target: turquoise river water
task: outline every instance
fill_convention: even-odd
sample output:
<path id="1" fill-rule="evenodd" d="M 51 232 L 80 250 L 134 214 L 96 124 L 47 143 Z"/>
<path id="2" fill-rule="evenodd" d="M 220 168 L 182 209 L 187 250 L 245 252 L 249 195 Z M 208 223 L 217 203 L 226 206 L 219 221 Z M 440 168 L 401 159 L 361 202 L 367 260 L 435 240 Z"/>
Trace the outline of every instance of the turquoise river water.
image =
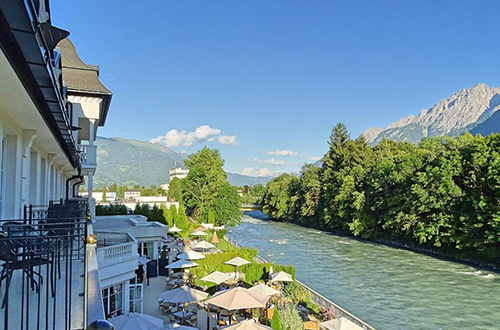
<path id="1" fill-rule="evenodd" d="M 261 256 L 270 261 L 295 265 L 298 279 L 371 325 L 378 329 L 500 329 L 500 274 L 490 271 L 405 250 L 331 234 L 292 224 L 274 222 L 259 219 L 254 213 L 252 217 L 248 214 L 243 217 L 243 223 L 228 233 L 229 237 L 244 246 L 258 249 Z"/>

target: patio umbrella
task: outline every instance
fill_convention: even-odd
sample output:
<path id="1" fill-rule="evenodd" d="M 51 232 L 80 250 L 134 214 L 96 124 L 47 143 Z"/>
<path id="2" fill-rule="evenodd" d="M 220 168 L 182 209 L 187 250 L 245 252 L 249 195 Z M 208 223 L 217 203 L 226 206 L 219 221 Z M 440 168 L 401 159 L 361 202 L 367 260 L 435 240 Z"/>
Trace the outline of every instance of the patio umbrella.
<path id="1" fill-rule="evenodd" d="M 279 291 L 272 288 L 267 285 L 263 284 L 259 284 L 259 285 L 249 288 L 248 290 L 253 292 L 257 292 L 265 295 L 270 297 L 272 296 L 280 293 Z"/>
<path id="2" fill-rule="evenodd" d="M 170 330 L 174 329 L 179 330 L 198 330 L 198 328 L 188 326 L 180 325 L 175 323 L 173 324 L 168 324 L 164 326 L 151 329 L 152 330 Z"/>
<path id="3" fill-rule="evenodd" d="M 115 330 L 150 330 L 153 328 L 163 325 L 163 320 L 146 314 L 136 313 L 130 313 L 128 314 L 122 315 L 109 319 L 109 322 L 111 322 L 115 328 Z"/>
<path id="4" fill-rule="evenodd" d="M 178 255 L 177 258 L 179 259 L 194 260 L 198 260 L 205 259 L 205 257 L 204 255 L 193 250 L 189 250 Z"/>
<path id="5" fill-rule="evenodd" d="M 175 233 L 181 232 L 183 230 L 179 228 L 174 224 L 174 226 L 168 229 L 168 232 Z"/>
<path id="6" fill-rule="evenodd" d="M 327 321 L 321 323 L 322 328 L 325 328 L 329 330 L 358 330 L 362 329 L 362 328 L 349 320 L 345 318 L 341 317 L 336 319 Z"/>
<path id="7" fill-rule="evenodd" d="M 224 330 L 271 330 L 273 329 L 269 327 L 258 323 L 254 320 L 252 319 L 248 319 L 250 320 L 245 320 L 239 323 L 222 328 Z"/>
<path id="8" fill-rule="evenodd" d="M 235 279 L 238 275 L 239 271 L 239 267 L 248 264 L 252 263 L 251 262 L 247 260 L 240 257 L 236 257 L 228 261 L 224 262 L 224 264 L 235 266 L 236 268 Z"/>
<path id="9" fill-rule="evenodd" d="M 280 271 L 280 272 L 273 274 L 271 274 L 271 282 L 292 282 L 294 281 L 291 275 L 283 271 Z"/>
<path id="10" fill-rule="evenodd" d="M 211 243 L 216 244 L 220 243 L 219 242 L 219 239 L 216 232 L 214 231 L 212 238 Z"/>
<path id="11" fill-rule="evenodd" d="M 165 292 L 160 295 L 158 299 L 170 303 L 187 303 L 204 300 L 208 297 L 208 293 L 185 286 L 184 286 Z"/>
<path id="12" fill-rule="evenodd" d="M 188 260 L 183 259 L 179 259 L 179 260 L 173 263 L 166 266 L 165 267 L 165 268 L 170 269 L 181 269 L 197 267 L 199 264 L 192 262 Z"/>
<path id="13" fill-rule="evenodd" d="M 232 276 L 228 274 L 220 272 L 221 271 L 215 271 L 199 280 L 204 281 L 216 284 L 217 285 L 227 281 L 232 278 Z"/>
<path id="14" fill-rule="evenodd" d="M 210 299 L 205 303 L 212 305 L 231 311 L 243 309 L 261 308 L 265 308 L 268 301 L 269 297 L 260 293 L 252 292 L 247 289 L 240 287 L 235 287 L 235 288 L 218 292 Z"/>
<path id="15" fill-rule="evenodd" d="M 208 234 L 203 231 L 199 230 L 197 230 L 189 234 L 192 236 L 196 236 L 198 237 L 203 236 L 207 236 Z"/>
<path id="16" fill-rule="evenodd" d="M 192 247 L 193 250 L 202 250 L 202 251 L 214 249 L 216 248 L 216 246 L 206 241 L 200 241 L 200 242 L 193 246 Z"/>

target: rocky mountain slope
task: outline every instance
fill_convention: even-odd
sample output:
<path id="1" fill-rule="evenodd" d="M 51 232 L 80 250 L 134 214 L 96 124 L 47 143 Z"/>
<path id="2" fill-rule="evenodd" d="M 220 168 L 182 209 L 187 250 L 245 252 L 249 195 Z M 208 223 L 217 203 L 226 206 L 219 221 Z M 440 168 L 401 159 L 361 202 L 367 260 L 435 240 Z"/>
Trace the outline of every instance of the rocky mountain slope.
<path id="1" fill-rule="evenodd" d="M 108 186 L 113 183 L 130 186 L 137 185 L 143 186 L 158 185 L 169 181 L 169 169 L 174 167 L 183 165 L 183 161 L 187 158 L 187 154 L 178 153 L 171 149 L 160 144 L 155 144 L 144 141 L 130 139 L 97 137 L 96 143 L 98 146 L 98 156 L 97 154 L 98 167 L 94 180 L 96 187 L 100 187 L 105 184 Z M 233 185 L 239 186 L 252 185 L 259 183 L 265 184 L 270 178 L 244 176 L 239 174 L 231 173 L 227 173 L 229 182 Z"/>
<path id="2" fill-rule="evenodd" d="M 500 88 L 489 87 L 484 84 L 479 84 L 470 88 L 459 91 L 448 98 L 441 100 L 431 108 L 422 110 L 417 116 L 410 115 L 399 120 L 391 124 L 384 129 L 377 127 L 370 128 L 362 133 L 369 143 L 376 144 L 384 138 L 401 141 L 406 141 L 417 143 L 424 137 L 440 136 L 445 135 L 455 136 L 469 131 L 472 133 L 476 132 L 485 135 L 495 132 L 500 132 L 500 126 L 496 125 L 500 119 L 494 116 L 500 108 Z"/>

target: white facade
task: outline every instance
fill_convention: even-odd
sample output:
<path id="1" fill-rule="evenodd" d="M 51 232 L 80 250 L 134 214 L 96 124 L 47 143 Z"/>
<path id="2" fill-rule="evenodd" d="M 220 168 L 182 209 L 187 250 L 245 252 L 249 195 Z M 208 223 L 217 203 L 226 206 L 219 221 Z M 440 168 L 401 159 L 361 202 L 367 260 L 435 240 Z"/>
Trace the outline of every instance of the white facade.
<path id="1" fill-rule="evenodd" d="M 189 170 L 184 168 L 177 167 L 175 168 L 170 170 L 169 172 L 170 178 L 170 182 L 175 178 L 181 179 L 186 178 L 189 172 Z"/>
<path id="2" fill-rule="evenodd" d="M 137 197 L 141 196 L 141 191 L 139 190 L 129 190 L 124 192 L 124 198 L 125 200 L 134 199 Z"/>
<path id="3" fill-rule="evenodd" d="M 103 199 L 104 193 L 102 192 L 92 192 L 92 197 L 95 199 L 96 203 L 99 203 L 104 200 Z M 117 197 L 116 192 L 106 192 L 106 201 L 108 202 L 112 202 L 116 201 Z M 89 193 L 87 192 L 81 192 L 79 195 L 83 197 L 88 197 Z"/>

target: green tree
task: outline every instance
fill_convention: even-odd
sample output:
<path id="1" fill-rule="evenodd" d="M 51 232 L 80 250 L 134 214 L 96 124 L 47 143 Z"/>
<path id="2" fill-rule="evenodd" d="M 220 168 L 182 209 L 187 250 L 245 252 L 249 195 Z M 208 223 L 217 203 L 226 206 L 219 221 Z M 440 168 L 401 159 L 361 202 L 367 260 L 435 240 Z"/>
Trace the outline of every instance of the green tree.
<path id="1" fill-rule="evenodd" d="M 263 212 L 273 218 L 287 221 L 292 220 L 294 205 L 294 191 L 298 182 L 298 178 L 296 176 L 288 174 L 283 174 L 271 180 L 267 185 L 267 190 L 262 201 L 264 201 Z"/>
<path id="2" fill-rule="evenodd" d="M 303 329 L 304 327 L 303 321 L 298 311 L 296 310 L 294 305 L 290 304 L 287 305 L 281 309 L 280 314 L 281 312 L 282 328 L 284 330 L 292 330 Z"/>
<path id="3" fill-rule="evenodd" d="M 169 187 L 168 195 L 170 199 L 180 202 L 182 202 L 183 198 L 182 194 L 181 179 L 180 179 L 176 177 L 171 180 Z"/>
<path id="4" fill-rule="evenodd" d="M 106 195 L 108 190 L 107 189 L 105 185 L 103 186 L 102 195 L 102 202 L 107 202 L 107 197 Z"/>
<path id="5" fill-rule="evenodd" d="M 280 314 L 278 308 L 275 307 L 271 321 L 271 328 L 274 330 L 281 330 L 283 329 Z"/>
<path id="6" fill-rule="evenodd" d="M 209 210 L 208 217 L 208 223 L 210 224 L 214 224 L 215 222 L 215 215 L 213 211 L 211 210 Z"/>
<path id="7" fill-rule="evenodd" d="M 260 184 L 257 184 L 253 186 L 250 191 L 250 195 L 255 198 L 254 202 L 261 203 L 264 196 L 266 192 L 266 188 L 264 185 Z"/>
<path id="8" fill-rule="evenodd" d="M 191 155 L 183 163 L 189 168 L 189 172 L 186 178 L 182 180 L 182 188 L 183 200 L 185 204 L 191 211 L 191 215 L 199 221 L 206 222 L 208 218 L 208 210 L 212 208 L 217 218 L 223 219 L 229 223 L 234 222 L 236 217 L 241 216 L 239 212 L 239 202 L 235 203 L 234 195 L 236 191 L 228 186 L 227 177 L 223 168 L 224 162 L 220 156 L 219 150 L 211 149 L 205 147 L 196 153 Z M 228 198 L 228 201 L 220 201 L 223 197 Z M 219 194 L 223 195 L 218 198 Z"/>
<path id="9" fill-rule="evenodd" d="M 181 205 L 179 208 L 177 215 L 175 219 L 175 223 L 177 227 L 185 230 L 189 228 L 189 223 L 188 219 L 186 215 L 184 206 Z"/>
<path id="10" fill-rule="evenodd" d="M 240 223 L 242 215 L 242 213 L 239 209 L 241 205 L 241 198 L 237 192 L 237 188 L 233 187 L 226 180 L 220 188 L 216 196 L 210 203 L 208 207 L 210 211 L 213 211 L 214 215 L 214 222 L 218 225 L 223 225 L 231 227 Z"/>
<path id="11" fill-rule="evenodd" d="M 115 183 L 114 183 L 109 187 L 109 191 L 112 192 L 117 192 L 118 190 L 117 184 Z"/>

